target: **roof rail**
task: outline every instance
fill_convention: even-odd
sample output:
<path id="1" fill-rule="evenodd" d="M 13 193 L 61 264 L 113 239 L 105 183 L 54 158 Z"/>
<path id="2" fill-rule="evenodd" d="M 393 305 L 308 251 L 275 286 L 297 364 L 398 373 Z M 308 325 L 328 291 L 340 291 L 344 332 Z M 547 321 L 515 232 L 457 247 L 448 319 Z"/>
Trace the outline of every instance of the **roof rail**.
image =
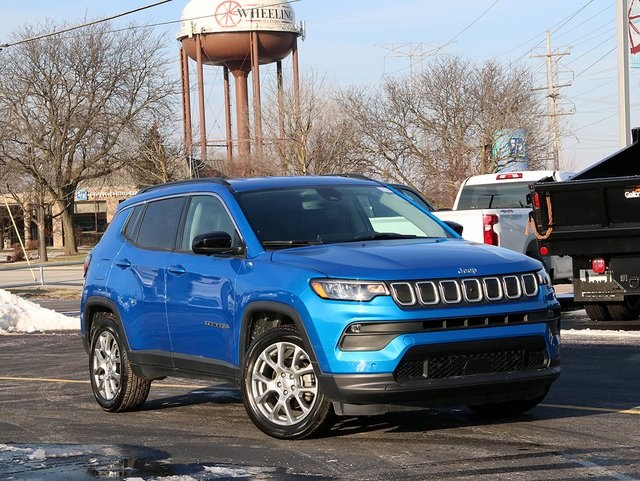
<path id="1" fill-rule="evenodd" d="M 363 180 L 367 180 L 371 181 L 374 180 L 362 174 L 354 173 L 333 173 L 331 174 L 323 174 L 323 176 L 334 176 L 350 178 L 358 179 Z"/>
<path id="2" fill-rule="evenodd" d="M 210 178 L 200 178 L 186 179 L 148 186 L 143 188 L 139 190 L 137 194 L 141 194 L 165 187 L 185 185 L 207 182 L 218 184 L 230 187 L 229 182 L 223 178 L 212 177 Z"/>

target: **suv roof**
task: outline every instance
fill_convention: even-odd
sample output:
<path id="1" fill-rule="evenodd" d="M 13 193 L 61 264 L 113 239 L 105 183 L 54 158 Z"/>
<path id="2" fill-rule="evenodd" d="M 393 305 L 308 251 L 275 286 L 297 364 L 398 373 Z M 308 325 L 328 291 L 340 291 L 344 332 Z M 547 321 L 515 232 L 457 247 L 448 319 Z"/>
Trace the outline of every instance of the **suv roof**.
<path id="1" fill-rule="evenodd" d="M 187 179 L 148 187 L 140 190 L 135 198 L 129 199 L 121 204 L 120 208 L 124 208 L 132 204 L 162 195 L 190 192 L 202 188 L 208 190 L 215 186 L 223 186 L 233 192 L 243 192 L 277 188 L 332 185 L 364 185 L 368 184 L 383 185 L 379 182 L 357 175 L 329 175 L 325 176 L 291 176 L 269 177 L 241 178 L 228 179 L 218 178 Z"/>

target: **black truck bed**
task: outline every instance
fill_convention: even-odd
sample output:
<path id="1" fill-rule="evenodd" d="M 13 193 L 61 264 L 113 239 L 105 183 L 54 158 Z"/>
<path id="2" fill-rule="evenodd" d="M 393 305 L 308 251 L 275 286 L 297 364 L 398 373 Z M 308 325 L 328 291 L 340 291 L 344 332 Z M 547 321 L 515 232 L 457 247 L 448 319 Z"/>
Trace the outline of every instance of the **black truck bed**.
<path id="1" fill-rule="evenodd" d="M 591 167 L 579 173 L 568 182 L 549 182 L 541 181 L 533 185 L 534 205 L 532 216 L 538 232 L 544 239 L 539 239 L 539 246 L 548 248 L 549 254 L 560 255 L 596 255 L 640 253 L 640 144 L 638 140 L 640 129 L 634 129 L 633 134 L 634 143 Z"/>

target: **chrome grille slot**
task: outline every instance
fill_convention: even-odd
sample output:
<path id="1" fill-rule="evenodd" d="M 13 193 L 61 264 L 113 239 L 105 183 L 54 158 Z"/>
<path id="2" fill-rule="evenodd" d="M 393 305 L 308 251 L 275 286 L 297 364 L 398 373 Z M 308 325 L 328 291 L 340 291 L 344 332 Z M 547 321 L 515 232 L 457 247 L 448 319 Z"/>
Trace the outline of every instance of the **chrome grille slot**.
<path id="1" fill-rule="evenodd" d="M 457 281 L 453 280 L 448 280 L 446 281 L 440 281 L 439 283 L 443 301 L 448 304 L 454 304 L 462 302 L 462 296 L 461 292 L 460 287 Z"/>
<path id="2" fill-rule="evenodd" d="M 515 276 L 506 276 L 503 278 L 504 290 L 507 298 L 512 299 L 516 299 L 521 297 L 522 293 L 521 289 L 520 280 Z"/>
<path id="3" fill-rule="evenodd" d="M 536 276 L 532 274 L 524 274 L 522 277 L 522 285 L 524 294 L 529 297 L 533 297 L 537 295 L 538 291 L 538 285 Z"/>
<path id="4" fill-rule="evenodd" d="M 391 286 L 394 298 L 400 305 L 405 306 L 411 306 L 416 304 L 416 300 L 414 292 L 411 284 L 407 282 L 401 283 L 392 283 Z"/>
<path id="5" fill-rule="evenodd" d="M 492 301 L 497 301 L 502 299 L 503 295 L 502 284 L 499 278 L 494 277 L 483 279 L 484 291 L 487 300 Z"/>
<path id="6" fill-rule="evenodd" d="M 483 294 L 481 285 L 479 279 L 466 279 L 462 281 L 464 295 L 465 299 L 469 302 L 480 302 L 483 298 Z"/>
<path id="7" fill-rule="evenodd" d="M 434 282 L 417 282 L 417 290 L 420 302 L 424 305 L 432 305 L 440 303 L 440 298 L 437 286 Z"/>

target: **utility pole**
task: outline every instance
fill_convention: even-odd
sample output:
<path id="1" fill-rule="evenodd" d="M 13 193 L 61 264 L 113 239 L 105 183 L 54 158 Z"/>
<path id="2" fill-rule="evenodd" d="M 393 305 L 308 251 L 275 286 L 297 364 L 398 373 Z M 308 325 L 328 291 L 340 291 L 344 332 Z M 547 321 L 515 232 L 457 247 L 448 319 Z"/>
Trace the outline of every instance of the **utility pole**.
<path id="1" fill-rule="evenodd" d="M 618 100 L 619 122 L 619 139 L 620 147 L 625 147 L 631 143 L 629 88 L 629 30 L 628 9 L 627 0 L 619 0 L 616 2 L 617 24 L 617 45 L 618 67 Z"/>
<path id="2" fill-rule="evenodd" d="M 569 55 L 569 51 L 557 52 L 552 51 L 551 46 L 550 32 L 546 31 L 546 54 L 538 55 L 530 55 L 534 58 L 546 58 L 547 72 L 547 88 L 539 90 L 546 90 L 547 94 L 547 112 L 549 132 L 551 140 L 551 157 L 553 170 L 560 170 L 560 149 L 561 151 L 559 117 L 568 114 L 559 110 L 558 105 L 558 100 L 560 96 L 559 88 L 570 86 L 570 84 L 556 84 L 557 64 L 562 56 Z"/>

